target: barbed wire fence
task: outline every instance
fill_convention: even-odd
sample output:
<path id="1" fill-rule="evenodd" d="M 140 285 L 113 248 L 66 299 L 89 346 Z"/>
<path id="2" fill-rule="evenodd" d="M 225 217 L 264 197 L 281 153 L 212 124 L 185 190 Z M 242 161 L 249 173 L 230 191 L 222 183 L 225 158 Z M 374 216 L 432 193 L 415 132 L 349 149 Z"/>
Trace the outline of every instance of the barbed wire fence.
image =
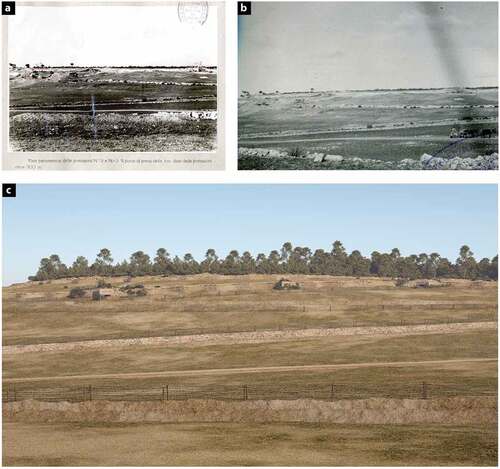
<path id="1" fill-rule="evenodd" d="M 378 384 L 360 382 L 356 383 L 335 382 L 320 384 L 297 385 L 291 384 L 231 384 L 204 386 L 173 385 L 166 384 L 140 388 L 114 385 L 88 385 L 65 387 L 26 389 L 16 389 L 16 387 L 3 387 L 2 398 L 3 403 L 30 400 L 53 402 L 118 401 L 178 401 L 192 399 L 205 399 L 238 401 L 257 400 L 286 400 L 309 399 L 329 401 L 377 398 L 412 399 L 425 399 L 449 397 L 484 396 L 497 396 L 497 387 L 495 383 L 434 383 L 423 381 L 411 383 L 402 383 L 398 382 Z"/>

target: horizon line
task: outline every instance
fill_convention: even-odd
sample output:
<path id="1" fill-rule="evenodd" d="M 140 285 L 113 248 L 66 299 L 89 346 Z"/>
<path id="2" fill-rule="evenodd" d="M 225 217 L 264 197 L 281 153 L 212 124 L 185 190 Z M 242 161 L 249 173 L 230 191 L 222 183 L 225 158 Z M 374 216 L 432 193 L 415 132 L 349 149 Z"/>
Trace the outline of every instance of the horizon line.
<path id="1" fill-rule="evenodd" d="M 13 63 L 8 63 L 10 67 L 11 64 L 18 68 L 30 68 L 34 69 L 39 68 L 92 68 L 90 67 L 99 68 L 187 68 L 198 67 L 213 68 L 217 68 L 217 65 L 192 64 L 190 65 L 185 64 L 183 65 L 86 65 L 88 64 L 82 65 L 34 65 L 29 67 L 23 66 L 18 66 Z"/>
<path id="2" fill-rule="evenodd" d="M 308 90 L 266 91 L 261 90 L 252 92 L 242 89 L 241 88 L 240 93 L 257 94 L 284 94 L 313 93 L 338 92 L 356 92 L 379 91 L 399 91 L 408 90 L 412 91 L 433 90 L 442 90 L 453 89 L 457 90 L 464 89 L 498 89 L 498 85 L 482 85 L 480 86 L 451 86 L 429 87 L 415 87 L 377 88 L 367 88 L 347 89 L 349 88 L 341 89 L 316 89 Z"/>

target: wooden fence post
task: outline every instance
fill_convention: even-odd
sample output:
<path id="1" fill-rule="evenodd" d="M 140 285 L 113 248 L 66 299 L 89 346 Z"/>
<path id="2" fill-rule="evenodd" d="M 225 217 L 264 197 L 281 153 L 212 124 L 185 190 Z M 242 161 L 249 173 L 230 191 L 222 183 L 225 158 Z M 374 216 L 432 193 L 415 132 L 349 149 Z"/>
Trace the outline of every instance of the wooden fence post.
<path id="1" fill-rule="evenodd" d="M 330 393 L 330 400 L 332 400 L 333 402 L 334 398 L 334 384 L 331 384 Z"/>
<path id="2" fill-rule="evenodd" d="M 162 401 L 165 401 L 165 395 L 166 395 L 165 391 L 165 387 L 162 387 Z"/>
<path id="3" fill-rule="evenodd" d="M 169 398 L 169 385 L 166 385 L 165 389 L 166 393 L 166 399 L 168 402 Z"/>
<path id="4" fill-rule="evenodd" d="M 89 385 L 88 388 L 89 396 L 89 400 L 92 401 L 92 385 Z"/>
<path id="5" fill-rule="evenodd" d="M 428 386 L 426 382 L 422 382 L 422 399 L 427 399 L 428 397 Z"/>
<path id="6" fill-rule="evenodd" d="M 248 400 L 248 388 L 246 384 L 244 385 L 243 386 L 243 400 Z"/>

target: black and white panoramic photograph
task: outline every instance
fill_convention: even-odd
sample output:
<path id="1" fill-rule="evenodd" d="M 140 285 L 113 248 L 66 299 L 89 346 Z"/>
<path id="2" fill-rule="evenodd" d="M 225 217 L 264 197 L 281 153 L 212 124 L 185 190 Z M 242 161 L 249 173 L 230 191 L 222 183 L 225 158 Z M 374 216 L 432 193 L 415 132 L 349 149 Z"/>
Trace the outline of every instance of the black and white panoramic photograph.
<path id="1" fill-rule="evenodd" d="M 251 2 L 251 14 L 238 15 L 239 95 L 238 116 L 239 170 L 315 169 L 450 170 L 498 170 L 498 3 L 492 2 Z"/>
<path id="2" fill-rule="evenodd" d="M 205 2 L 192 2 L 113 4 L 57 3 L 50 5 L 17 5 L 16 15 L 9 17 L 8 28 L 9 95 L 9 150 L 13 152 L 213 152 L 217 150 L 218 5 Z"/>

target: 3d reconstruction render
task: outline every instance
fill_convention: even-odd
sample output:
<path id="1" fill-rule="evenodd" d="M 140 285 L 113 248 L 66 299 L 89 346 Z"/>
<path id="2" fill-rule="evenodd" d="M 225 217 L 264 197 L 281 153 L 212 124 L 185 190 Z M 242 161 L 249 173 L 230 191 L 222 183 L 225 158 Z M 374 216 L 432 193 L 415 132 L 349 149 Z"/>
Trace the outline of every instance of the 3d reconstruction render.
<path id="1" fill-rule="evenodd" d="M 493 185 L 110 185 L 18 185 L 16 198 L 3 198 L 3 464 L 9 466 L 197 466 L 201 465 L 310 466 L 496 466 L 497 455 L 497 188 Z"/>
<path id="2" fill-rule="evenodd" d="M 239 170 L 312 169 L 318 170 L 353 169 L 411 170 L 498 169 L 498 4 L 493 2 L 251 2 L 251 14 L 238 16 L 239 92 L 238 120 L 239 138 Z"/>

